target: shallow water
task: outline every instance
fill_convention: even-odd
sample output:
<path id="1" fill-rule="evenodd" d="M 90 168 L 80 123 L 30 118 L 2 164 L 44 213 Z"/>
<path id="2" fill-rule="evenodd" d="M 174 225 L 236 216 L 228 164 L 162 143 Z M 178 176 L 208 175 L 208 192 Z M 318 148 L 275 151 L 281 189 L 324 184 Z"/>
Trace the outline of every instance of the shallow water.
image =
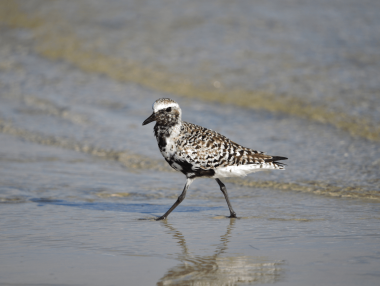
<path id="1" fill-rule="evenodd" d="M 289 191 L 266 189 L 254 189 L 228 185 L 235 210 L 240 219 L 227 219 L 228 210 L 216 183 L 210 180 L 195 181 L 186 199 L 167 221 L 157 222 L 152 219 L 167 210 L 173 202 L 184 182 L 183 178 L 174 173 L 146 172 L 129 173 L 117 162 L 95 158 L 72 151 L 25 142 L 8 135 L 1 135 L 1 156 L 7 164 L 1 163 L 1 184 L 3 200 L 0 208 L 1 222 L 1 285 L 30 285 L 43 283 L 47 285 L 145 285 L 149 284 L 166 285 L 221 285 L 250 284 L 309 285 L 311 280 L 317 284 L 356 285 L 375 285 L 377 280 L 380 254 L 377 250 L 380 238 L 380 208 L 378 203 L 365 202 L 348 199 L 329 198 Z M 22 156 L 11 151 L 16 149 L 23 150 Z"/>
<path id="2" fill-rule="evenodd" d="M 379 121 L 378 12 L 375 0 L 360 4 L 338 1 L 271 1 L 242 1 L 234 5 L 221 1 L 204 2 L 136 1 L 0 1 L 0 89 L 0 285 L 242 285 L 259 284 L 298 285 L 376 285 L 380 274 L 379 229 L 380 218 L 379 139 L 377 131 Z M 171 170 L 159 153 L 150 125 L 142 127 L 141 123 L 150 115 L 152 102 L 161 97 L 171 97 L 182 106 L 184 120 L 216 130 L 242 145 L 288 158 L 286 171 L 256 173 L 245 179 L 224 179 L 239 219 L 227 219 L 228 208 L 216 182 L 208 179 L 197 180 L 192 184 L 185 200 L 165 222 L 153 221 L 172 205 L 185 184 L 184 176 Z"/>

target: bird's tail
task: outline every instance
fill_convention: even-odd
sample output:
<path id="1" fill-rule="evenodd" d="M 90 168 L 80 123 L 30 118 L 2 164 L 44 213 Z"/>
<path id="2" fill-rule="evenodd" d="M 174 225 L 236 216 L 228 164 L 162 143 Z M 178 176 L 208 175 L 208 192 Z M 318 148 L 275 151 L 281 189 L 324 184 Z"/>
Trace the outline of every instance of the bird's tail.
<path id="1" fill-rule="evenodd" d="M 277 162 L 280 161 L 289 159 L 287 157 L 277 156 L 272 156 L 272 158 L 268 159 L 267 159 L 264 161 L 268 163 L 271 162 L 276 165 L 283 168 L 283 167 L 287 165 L 286 164 L 281 162 Z"/>

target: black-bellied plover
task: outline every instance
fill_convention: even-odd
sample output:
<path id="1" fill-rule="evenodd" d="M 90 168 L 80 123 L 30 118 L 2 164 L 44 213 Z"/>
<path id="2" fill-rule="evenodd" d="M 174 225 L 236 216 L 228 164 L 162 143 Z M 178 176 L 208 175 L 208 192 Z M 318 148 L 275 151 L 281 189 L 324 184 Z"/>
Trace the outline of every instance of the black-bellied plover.
<path id="1" fill-rule="evenodd" d="M 226 187 L 220 180 L 220 178 L 229 177 L 243 177 L 250 173 L 263 170 L 283 170 L 285 165 L 277 161 L 288 159 L 285 157 L 267 155 L 263 152 L 258 151 L 246 148 L 234 142 L 222 135 L 209 129 L 190 123 L 183 121 L 181 117 L 182 113 L 181 109 L 178 103 L 168 98 L 162 98 L 155 101 L 153 105 L 153 114 L 144 121 L 143 125 L 156 121 L 154 128 L 154 134 L 156 138 L 162 155 L 172 168 L 183 173 L 188 178 L 183 191 L 171 208 L 163 215 L 156 220 L 166 219 L 171 212 L 184 200 L 187 191 L 191 183 L 197 178 L 212 178 L 216 180 L 226 200 L 230 213 L 230 218 L 236 218 L 236 214 L 229 200 Z"/>

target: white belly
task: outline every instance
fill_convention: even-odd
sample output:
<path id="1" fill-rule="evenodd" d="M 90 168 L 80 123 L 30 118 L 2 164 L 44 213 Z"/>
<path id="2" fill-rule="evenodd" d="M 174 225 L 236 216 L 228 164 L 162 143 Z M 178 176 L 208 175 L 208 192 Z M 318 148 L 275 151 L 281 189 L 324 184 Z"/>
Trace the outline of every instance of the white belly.
<path id="1" fill-rule="evenodd" d="M 275 166 L 272 164 L 267 164 L 263 163 L 265 164 L 252 164 L 248 165 L 232 166 L 216 168 L 215 170 L 215 174 L 212 178 L 234 177 L 242 177 L 246 176 L 250 173 L 267 170 L 281 170 L 285 168 L 279 166 Z"/>

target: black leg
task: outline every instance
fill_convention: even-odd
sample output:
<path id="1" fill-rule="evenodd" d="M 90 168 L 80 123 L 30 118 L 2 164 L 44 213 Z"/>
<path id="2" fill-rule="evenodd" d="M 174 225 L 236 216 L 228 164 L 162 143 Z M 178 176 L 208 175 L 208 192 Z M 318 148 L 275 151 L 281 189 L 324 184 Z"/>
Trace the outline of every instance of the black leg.
<path id="1" fill-rule="evenodd" d="M 185 186 L 182 193 L 181 194 L 178 198 L 176 202 L 173 205 L 165 214 L 155 220 L 161 220 L 166 219 L 171 212 L 183 201 L 186 195 L 187 190 L 192 182 L 193 182 L 195 178 L 188 178 L 186 182 Z"/>
<path id="2" fill-rule="evenodd" d="M 235 212 L 234 211 L 230 202 L 229 199 L 226 187 L 225 186 L 219 179 L 216 179 L 216 180 L 220 187 L 220 189 L 224 195 L 225 198 L 229 209 L 230 211 L 230 218 L 235 218 L 237 217 Z"/>

